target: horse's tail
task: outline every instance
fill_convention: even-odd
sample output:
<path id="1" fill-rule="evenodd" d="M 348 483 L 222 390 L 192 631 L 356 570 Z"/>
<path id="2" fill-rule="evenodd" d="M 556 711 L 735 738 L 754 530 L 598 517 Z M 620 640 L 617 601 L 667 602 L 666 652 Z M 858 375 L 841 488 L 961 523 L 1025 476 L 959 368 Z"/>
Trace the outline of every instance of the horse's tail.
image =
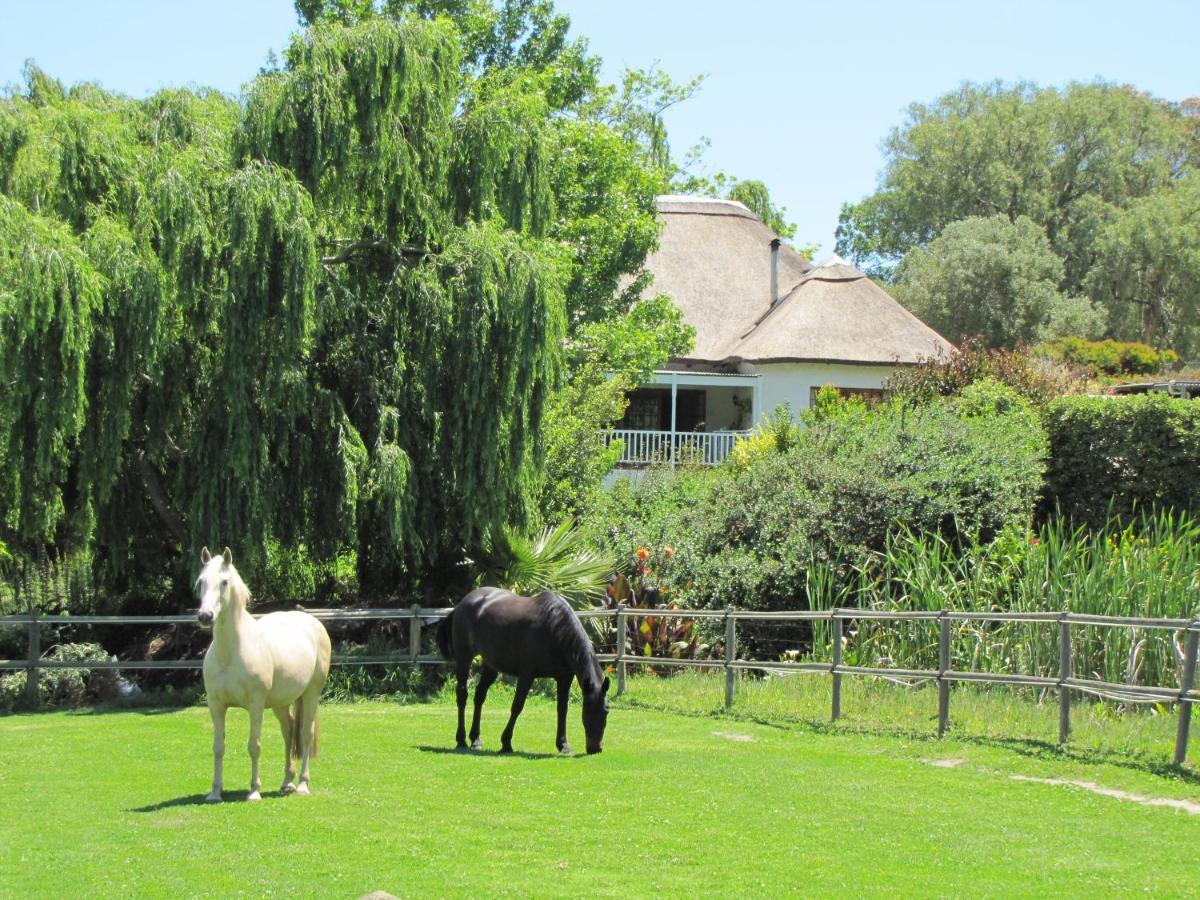
<path id="1" fill-rule="evenodd" d="M 288 743 L 288 748 L 292 757 L 300 759 L 302 752 L 301 745 L 304 711 L 304 698 L 302 694 L 295 703 Z M 319 733 L 319 707 L 314 713 L 312 738 L 309 753 L 310 759 L 318 756 Z"/>
<path id="2" fill-rule="evenodd" d="M 439 649 L 443 657 L 448 660 L 452 660 L 454 650 L 453 646 L 452 619 L 454 611 L 452 610 L 439 624 L 436 634 L 436 638 Z"/>

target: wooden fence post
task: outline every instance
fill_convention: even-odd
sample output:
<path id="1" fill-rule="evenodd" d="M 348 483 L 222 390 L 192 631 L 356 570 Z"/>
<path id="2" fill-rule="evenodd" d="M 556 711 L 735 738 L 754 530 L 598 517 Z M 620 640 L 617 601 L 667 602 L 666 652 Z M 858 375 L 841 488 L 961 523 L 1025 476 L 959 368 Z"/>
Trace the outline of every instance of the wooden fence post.
<path id="1" fill-rule="evenodd" d="M 617 695 L 623 694 L 626 689 L 627 668 L 625 660 L 626 642 L 625 606 L 623 602 L 618 604 L 615 617 L 616 666 L 617 680 Z"/>
<path id="2" fill-rule="evenodd" d="M 835 611 L 832 616 L 833 632 L 832 679 L 832 698 L 831 721 L 837 721 L 841 714 L 841 699 L 842 677 L 839 670 L 842 663 L 843 647 L 843 620 Z"/>
<path id="3" fill-rule="evenodd" d="M 419 669 L 418 659 L 420 654 L 421 646 L 421 633 L 422 625 L 420 615 L 421 606 L 415 603 L 411 607 L 412 617 L 410 621 L 410 653 L 412 665 L 415 670 Z"/>
<path id="4" fill-rule="evenodd" d="M 1070 626 L 1069 622 L 1064 618 L 1059 620 L 1060 683 L 1059 688 L 1059 743 L 1064 744 L 1068 741 L 1070 732 L 1070 721 L 1071 705 L 1070 690 L 1065 682 L 1072 677 L 1072 648 Z"/>
<path id="5" fill-rule="evenodd" d="M 734 689 L 736 672 L 731 665 L 736 656 L 735 649 L 735 633 L 736 621 L 733 617 L 733 608 L 728 606 L 726 610 L 725 649 L 725 670 L 726 674 L 725 695 L 725 705 L 726 709 L 732 708 L 734 697 Z"/>
<path id="6" fill-rule="evenodd" d="M 29 609 L 30 621 L 28 626 L 27 677 L 25 688 L 25 699 L 30 708 L 36 708 L 39 704 L 39 672 L 38 663 L 40 659 L 40 626 L 37 621 L 37 613 L 31 604 Z"/>
<path id="7" fill-rule="evenodd" d="M 1184 699 L 1194 686 L 1197 661 L 1198 642 L 1200 644 L 1200 630 L 1197 630 L 1197 624 L 1194 620 L 1187 636 L 1184 666 L 1180 687 L 1179 715 L 1174 760 L 1175 765 L 1181 766 L 1186 760 L 1190 726 L 1191 704 Z"/>
<path id="8" fill-rule="evenodd" d="M 938 684 L 939 688 L 938 737 L 943 737 L 948 726 L 950 691 L 949 681 L 945 677 L 950 668 L 950 620 L 944 610 L 940 619 L 939 648 L 939 665 Z"/>

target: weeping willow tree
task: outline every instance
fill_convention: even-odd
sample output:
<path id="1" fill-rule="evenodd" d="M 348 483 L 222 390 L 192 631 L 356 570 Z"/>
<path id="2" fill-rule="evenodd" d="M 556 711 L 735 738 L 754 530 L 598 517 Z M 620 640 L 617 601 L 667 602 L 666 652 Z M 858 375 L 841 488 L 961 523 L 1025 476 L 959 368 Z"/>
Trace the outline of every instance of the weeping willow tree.
<path id="1" fill-rule="evenodd" d="M 350 26 L 320 23 L 294 38 L 279 69 L 256 78 L 240 104 L 210 92 L 168 91 L 136 101 L 85 84 L 68 89 L 31 67 L 22 90 L 0 100 L 0 475 L 0 539 L 25 556 L 46 548 L 89 547 L 117 588 L 184 575 L 198 546 L 230 544 L 254 562 L 272 546 L 302 549 L 318 562 L 353 549 L 364 589 L 389 592 L 448 583 L 490 530 L 523 520 L 525 488 L 538 473 L 541 412 L 557 380 L 566 322 L 564 288 L 570 277 L 570 254 L 552 235 L 550 112 L 534 81 L 478 79 L 464 92 L 458 36 L 446 22 L 373 19 Z"/>

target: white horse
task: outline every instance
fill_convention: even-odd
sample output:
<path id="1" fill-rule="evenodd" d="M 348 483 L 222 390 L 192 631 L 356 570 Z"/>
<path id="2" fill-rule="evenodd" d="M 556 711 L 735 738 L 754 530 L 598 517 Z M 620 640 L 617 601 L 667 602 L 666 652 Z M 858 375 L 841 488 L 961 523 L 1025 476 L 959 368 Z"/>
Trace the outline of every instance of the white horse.
<path id="1" fill-rule="evenodd" d="M 318 702 L 330 671 L 331 643 L 324 626 L 310 614 L 296 611 L 271 613 L 257 620 L 245 609 L 250 593 L 232 563 L 232 554 L 227 547 L 222 556 L 212 556 L 206 547 L 201 552 L 202 569 L 195 585 L 201 603 L 197 615 L 199 623 L 213 627 L 213 639 L 203 661 L 203 677 L 214 728 L 214 775 L 208 802 L 221 802 L 226 711 L 230 706 L 247 709 L 251 718 L 248 750 L 252 765 L 251 789 L 247 800 L 261 800 L 259 770 L 260 741 L 264 709 L 270 707 L 279 721 L 284 739 L 286 763 L 282 793 L 309 794 L 309 758 L 317 756 Z M 301 758 L 300 782 L 295 783 L 294 755 Z"/>

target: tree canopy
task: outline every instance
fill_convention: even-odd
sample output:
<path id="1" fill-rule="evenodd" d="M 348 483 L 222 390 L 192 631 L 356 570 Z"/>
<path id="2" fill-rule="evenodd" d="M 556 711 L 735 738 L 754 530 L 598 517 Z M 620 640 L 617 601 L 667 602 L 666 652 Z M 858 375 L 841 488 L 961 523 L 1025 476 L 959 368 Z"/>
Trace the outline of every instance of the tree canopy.
<path id="1" fill-rule="evenodd" d="M 998 83 L 965 85 L 931 103 L 910 105 L 905 122 L 890 133 L 884 143 L 885 163 L 877 191 L 858 203 L 844 206 L 838 230 L 838 251 L 882 277 L 891 278 L 900 259 L 916 248 L 927 247 L 953 223 L 966 218 L 1001 216 L 1014 223 L 1022 217 L 1039 227 L 1063 266 L 1057 288 L 1065 297 L 1089 297 L 1107 309 L 1110 330 L 1116 337 L 1177 341 L 1189 339 L 1181 333 L 1169 333 L 1134 310 L 1146 301 L 1125 291 L 1101 291 L 1095 268 L 1113 254 L 1105 249 L 1122 222 L 1151 206 L 1177 207 L 1175 196 L 1196 166 L 1200 146 L 1196 127 L 1171 106 L 1126 86 L 1101 83 L 1071 84 L 1062 89 Z M 1177 283 L 1172 295 L 1161 306 L 1195 303 L 1180 294 Z M 1189 318 L 1176 314 L 1171 320 L 1180 324 Z"/>
<path id="2" fill-rule="evenodd" d="M 281 67 L 255 78 L 241 103 L 205 91 L 168 91 L 137 101 L 86 84 L 67 88 L 31 67 L 23 88 L 0 101 L 0 377 L 13 386 L 0 409 L 0 535 L 13 550 L 91 546 L 109 573 L 179 574 L 200 544 L 236 544 L 244 557 L 261 559 L 271 546 L 302 547 L 317 561 L 355 550 L 364 588 L 389 591 L 441 582 L 492 527 L 524 519 L 527 484 L 540 468 L 540 422 L 560 376 L 574 260 L 556 230 L 555 153 L 562 148 L 543 90 L 527 79 L 480 80 L 464 92 L 461 38 L 445 20 L 371 18 L 351 24 L 321 21 L 292 40 Z"/>

